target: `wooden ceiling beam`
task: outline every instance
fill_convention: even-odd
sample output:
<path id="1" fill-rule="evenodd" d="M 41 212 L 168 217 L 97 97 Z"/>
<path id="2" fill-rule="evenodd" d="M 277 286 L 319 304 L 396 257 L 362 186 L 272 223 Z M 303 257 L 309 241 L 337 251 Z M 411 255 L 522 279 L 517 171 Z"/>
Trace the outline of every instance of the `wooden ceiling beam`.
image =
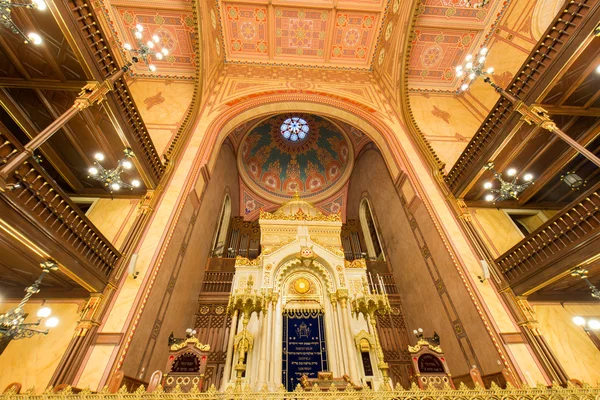
<path id="1" fill-rule="evenodd" d="M 510 200 L 504 201 L 499 204 L 494 204 L 490 202 L 483 200 L 464 200 L 466 206 L 470 208 L 477 208 L 500 209 L 514 209 L 518 208 L 522 209 L 541 210 L 561 210 L 569 203 L 547 202 L 540 202 L 533 204 L 526 204 L 521 206 L 514 200 Z"/>
<path id="2" fill-rule="evenodd" d="M 29 79 L 31 78 L 29 74 L 20 61 L 18 56 L 15 53 L 12 48 L 6 40 L 0 34 L 0 47 L 9 59 L 10 61 L 19 73 L 24 79 Z"/>
<path id="3" fill-rule="evenodd" d="M 90 292 L 82 288 L 74 288 L 69 290 L 49 288 L 41 288 L 40 292 L 32 296 L 30 301 L 52 299 L 52 300 L 63 299 L 86 299 L 90 297 Z M 25 292 L 24 292 L 23 288 L 0 288 L 2 294 L 2 298 L 4 301 L 9 300 L 19 300 L 23 298 Z"/>
<path id="4" fill-rule="evenodd" d="M 23 79 L 0 77 L 0 88 L 12 88 L 31 89 L 50 90 L 73 91 L 78 92 L 89 82 L 83 81 L 65 81 L 63 82 L 54 80 L 38 79 L 31 79 L 27 80 Z"/>
<path id="5" fill-rule="evenodd" d="M 556 160 L 552 163 L 551 167 L 545 169 L 543 173 L 535 179 L 535 185 L 530 186 L 527 190 L 522 193 L 517 204 L 521 206 L 531 199 L 567 165 L 578 153 L 575 149 L 570 147 Z M 537 160 L 543 158 L 544 154 L 549 148 L 557 143 L 564 143 L 555 135 L 547 134 L 551 136 L 548 141 L 539 149 L 535 155 L 522 169 L 522 171 L 530 171 Z M 588 145 L 598 134 L 600 120 L 586 132 L 577 140 L 584 146 Z M 564 132 L 576 122 L 578 117 L 572 117 L 563 129 Z"/>
<path id="6" fill-rule="evenodd" d="M 138 189 L 126 191 L 124 190 L 117 192 L 111 193 L 103 189 L 99 188 L 85 188 L 75 193 L 69 193 L 69 197 L 74 198 L 96 198 L 119 199 L 138 199 L 142 198 L 146 194 L 146 190 L 142 189 Z"/>
<path id="7" fill-rule="evenodd" d="M 583 83 L 593 72 L 594 74 L 600 59 L 600 55 L 590 62 L 585 70 L 574 83 L 568 88 L 560 99 L 555 103 L 559 106 L 563 106 L 564 104 Z"/>
<path id="8" fill-rule="evenodd" d="M 542 107 L 544 109 L 551 115 L 564 115 L 575 116 L 596 117 L 600 117 L 600 108 L 591 108 L 572 106 L 557 106 L 545 104 L 537 104 L 536 106 Z M 600 93 L 600 90 L 599 90 L 596 95 Z"/>
<path id="9" fill-rule="evenodd" d="M 0 104 L 31 140 L 40 133 L 26 114 L 5 89 L 0 88 Z M 65 180 L 74 191 L 82 190 L 83 186 L 76 175 L 72 172 L 71 167 L 67 165 L 64 159 L 54 149 L 49 143 L 45 143 L 40 147 L 40 151 L 44 156 L 49 161 Z M 1 123 L 0 127 L 5 134 L 10 131 Z"/>
<path id="10" fill-rule="evenodd" d="M 65 134 L 68 141 L 72 144 L 74 148 L 82 159 L 89 165 L 93 163 L 90 159 L 86 150 L 80 142 L 77 135 L 73 132 L 68 123 L 61 128 Z M 45 107 L 49 114 L 55 119 L 57 119 L 61 116 L 62 112 L 59 112 L 56 108 L 48 99 L 44 93 L 40 90 L 35 90 L 36 95 Z M 84 189 L 82 184 L 78 190 Z"/>

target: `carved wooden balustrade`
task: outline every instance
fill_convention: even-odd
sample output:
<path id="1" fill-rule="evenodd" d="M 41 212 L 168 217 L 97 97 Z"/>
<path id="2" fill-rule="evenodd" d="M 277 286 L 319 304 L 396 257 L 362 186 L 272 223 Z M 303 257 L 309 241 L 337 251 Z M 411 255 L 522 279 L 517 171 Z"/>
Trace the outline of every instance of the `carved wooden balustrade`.
<path id="1" fill-rule="evenodd" d="M 201 291 L 203 292 L 224 293 L 230 293 L 235 272 L 218 272 L 206 271 L 205 273 Z M 234 263 L 236 259 L 227 259 L 229 260 L 233 260 Z"/>
<path id="2" fill-rule="evenodd" d="M 102 281 L 107 282 L 110 274 L 121 255 L 87 218 L 79 208 L 62 190 L 58 185 L 36 161 L 26 161 L 15 171 L 10 179 L 13 189 L 0 194 L 4 199 L 41 230 L 52 235 L 53 239 L 67 245 L 72 253 L 76 254 L 85 267 L 92 270 L 95 275 L 100 275 Z M 0 130 L 0 165 L 5 163 L 21 149 L 8 132 Z"/>
<path id="3" fill-rule="evenodd" d="M 129 392 L 124 385 L 117 393 L 109 393 L 107 389 L 97 393 L 92 393 L 86 388 L 75 395 L 69 386 L 58 393 L 53 393 L 51 388 L 42 394 L 37 395 L 30 391 L 23 394 L 8 392 L 0 395 L 0 400 L 135 400 L 231 400 L 235 399 L 246 400 L 254 399 L 259 400 L 347 399 L 360 400 L 396 400 L 400 399 L 423 400 L 484 400 L 507 399 L 532 400 L 569 399 L 574 400 L 587 399 L 585 400 L 600 399 L 600 388 L 585 384 L 580 387 L 573 386 L 561 387 L 557 385 L 550 387 L 539 385 L 535 387 L 528 387 L 516 388 L 509 385 L 505 390 L 493 383 L 489 389 L 478 387 L 469 390 L 463 383 L 457 390 L 449 388 L 421 390 L 415 384 L 409 389 L 404 389 L 398 384 L 395 389 L 383 390 L 372 390 L 367 387 L 361 391 L 357 391 L 349 385 L 345 390 L 337 390 L 334 385 L 329 391 L 324 392 L 316 386 L 308 390 L 303 390 L 299 384 L 294 392 L 286 392 L 282 385 L 277 391 L 271 392 L 264 390 L 252 390 L 248 387 L 238 390 L 230 388 L 223 392 L 218 392 L 213 384 L 206 392 L 201 393 L 196 387 L 188 393 L 183 393 L 179 390 L 167 394 L 160 386 L 148 393 L 142 385 L 134 392 Z"/>
<path id="4" fill-rule="evenodd" d="M 597 14 L 598 0 L 579 0 L 568 2 L 562 12 L 558 15 L 507 88 L 505 89 L 528 104 L 533 102 L 550 83 L 560 69 L 577 49 L 581 42 L 583 37 L 587 37 L 593 28 L 587 25 L 597 23 L 593 16 Z M 490 158 L 493 152 L 502 142 L 521 118 L 521 114 L 515 111 L 513 106 L 506 98 L 501 97 L 491 111 L 456 162 L 452 169 L 444 177 L 446 183 L 455 196 L 459 196 L 462 191 Z M 588 18 L 592 11 L 592 18 Z"/>
<path id="5" fill-rule="evenodd" d="M 600 185 L 596 185 L 558 213 L 512 248 L 495 260 L 499 269 L 515 292 L 520 295 L 569 270 L 598 252 L 600 239 Z"/>
<path id="6" fill-rule="evenodd" d="M 94 79 L 101 82 L 119 69 L 118 63 L 108 46 L 109 41 L 102 31 L 94 10 L 90 2 L 82 0 L 59 0 L 54 3 L 63 16 L 69 17 L 64 19 L 65 29 L 72 33 L 73 39 L 83 51 L 83 56 Z M 106 104 L 107 111 L 112 120 L 121 127 L 128 143 L 141 163 L 151 187 L 155 187 L 160 180 L 165 170 L 164 166 L 135 104 L 124 78 L 120 78 L 115 84 L 115 89 L 107 95 Z"/>

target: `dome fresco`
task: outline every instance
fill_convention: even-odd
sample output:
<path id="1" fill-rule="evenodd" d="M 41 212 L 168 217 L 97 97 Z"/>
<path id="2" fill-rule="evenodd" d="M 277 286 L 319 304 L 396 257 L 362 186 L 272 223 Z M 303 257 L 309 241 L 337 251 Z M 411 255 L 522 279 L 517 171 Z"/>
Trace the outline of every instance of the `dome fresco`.
<path id="1" fill-rule="evenodd" d="M 287 114 L 271 117 L 259 123 L 250 130 L 242 141 L 238 157 L 239 169 L 243 180 L 261 195 L 268 199 L 281 202 L 290 198 L 297 192 L 303 197 L 315 201 L 332 194 L 346 182 L 350 174 L 353 161 L 353 152 L 351 144 L 341 130 L 328 120 L 315 115 L 299 114 Z M 303 138 L 290 141 L 290 135 L 285 135 L 285 129 L 289 127 L 291 121 L 300 121 L 309 127 L 301 130 Z"/>

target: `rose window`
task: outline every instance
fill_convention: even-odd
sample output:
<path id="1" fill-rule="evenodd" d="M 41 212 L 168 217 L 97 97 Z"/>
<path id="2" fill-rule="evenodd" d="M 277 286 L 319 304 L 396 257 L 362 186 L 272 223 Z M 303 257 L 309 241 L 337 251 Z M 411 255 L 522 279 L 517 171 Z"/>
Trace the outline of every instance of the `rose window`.
<path id="1" fill-rule="evenodd" d="M 292 117 L 286 119 L 281 126 L 281 134 L 285 140 L 295 143 L 301 142 L 307 138 L 309 131 L 309 127 L 307 123 L 304 119 L 297 117 Z"/>

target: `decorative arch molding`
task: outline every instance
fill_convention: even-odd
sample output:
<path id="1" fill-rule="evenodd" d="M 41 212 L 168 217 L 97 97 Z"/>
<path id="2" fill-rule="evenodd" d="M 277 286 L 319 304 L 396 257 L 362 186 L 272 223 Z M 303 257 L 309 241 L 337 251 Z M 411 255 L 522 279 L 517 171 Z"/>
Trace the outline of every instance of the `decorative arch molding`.
<path id="1" fill-rule="evenodd" d="M 212 168 L 217 159 L 213 149 L 221 145 L 225 138 L 238 126 L 248 120 L 260 117 L 266 117 L 274 114 L 290 112 L 303 112 L 316 114 L 328 118 L 334 118 L 355 126 L 360 129 L 376 143 L 382 154 L 392 177 L 397 177 L 399 173 L 404 167 L 401 145 L 393 130 L 376 115 L 377 111 L 369 108 L 365 108 L 356 102 L 336 96 L 330 96 L 325 93 L 281 90 L 268 92 L 262 95 L 244 98 L 228 103 L 233 105 L 220 114 L 207 128 L 208 135 L 201 145 L 200 152 L 200 165 L 207 163 Z"/>
<path id="2" fill-rule="evenodd" d="M 312 273 L 322 278 L 328 293 L 334 292 L 335 290 L 333 277 L 330 271 L 322 264 L 315 259 L 312 264 L 313 269 L 311 269 L 302 264 L 301 260 L 293 257 L 292 259 L 285 261 L 275 270 L 274 274 L 273 287 L 276 292 L 280 292 L 285 278 L 298 271 L 304 271 Z"/>

